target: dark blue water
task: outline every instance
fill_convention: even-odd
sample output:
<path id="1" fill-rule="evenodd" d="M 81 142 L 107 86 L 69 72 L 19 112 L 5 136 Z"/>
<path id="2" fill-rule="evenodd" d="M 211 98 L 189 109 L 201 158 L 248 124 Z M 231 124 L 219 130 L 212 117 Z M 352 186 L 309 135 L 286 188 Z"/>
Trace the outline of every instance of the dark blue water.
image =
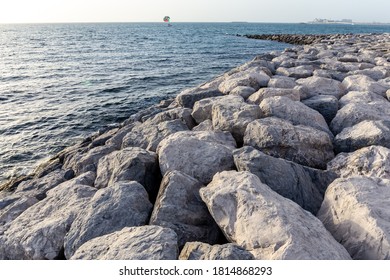
<path id="1" fill-rule="evenodd" d="M 287 44 L 247 39 L 234 34 L 289 33 L 345 33 L 390 32 L 390 26 L 271 24 L 210 23 L 174 23 L 171 28 L 164 24 L 142 23 L 124 23 L 122 24 L 53 24 L 31 25 L 0 25 L 0 181 L 16 175 L 29 173 L 38 162 L 53 155 L 64 147 L 72 144 L 103 127 L 120 122 L 139 110 L 156 103 L 160 100 L 173 97 L 185 88 L 199 84 L 249 60 L 258 54 L 285 48 Z"/>

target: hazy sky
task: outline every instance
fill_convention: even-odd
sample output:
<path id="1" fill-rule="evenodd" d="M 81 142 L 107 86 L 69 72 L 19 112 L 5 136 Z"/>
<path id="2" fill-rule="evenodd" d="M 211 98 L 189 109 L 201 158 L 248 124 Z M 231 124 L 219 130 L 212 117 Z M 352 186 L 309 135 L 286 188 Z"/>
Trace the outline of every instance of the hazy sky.
<path id="1" fill-rule="evenodd" d="M 163 16 L 167 15 L 171 16 L 172 21 L 181 22 L 208 22 L 239 21 L 262 22 L 294 22 L 309 21 L 315 18 L 342 19 L 347 18 L 355 21 L 366 22 L 376 21 L 381 22 L 390 22 L 390 0 L 238 0 L 234 1 L 224 0 L 0 0 L 0 23 L 34 22 L 157 22 L 162 21 Z"/>

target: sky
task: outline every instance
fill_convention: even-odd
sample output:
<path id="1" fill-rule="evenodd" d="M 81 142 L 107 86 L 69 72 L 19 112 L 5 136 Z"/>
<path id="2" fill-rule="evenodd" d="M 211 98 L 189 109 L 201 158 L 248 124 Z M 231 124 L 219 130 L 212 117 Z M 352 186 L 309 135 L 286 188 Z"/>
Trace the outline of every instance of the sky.
<path id="1" fill-rule="evenodd" d="M 174 22 L 224 22 L 237 21 L 260 22 L 306 22 L 318 18 L 324 18 L 337 20 L 342 19 L 351 19 L 356 22 L 390 22 L 390 0 L 234 0 L 107 0 L 0 0 L 0 23 L 35 23 L 58 22 L 160 22 L 165 15 L 169 15 Z"/>

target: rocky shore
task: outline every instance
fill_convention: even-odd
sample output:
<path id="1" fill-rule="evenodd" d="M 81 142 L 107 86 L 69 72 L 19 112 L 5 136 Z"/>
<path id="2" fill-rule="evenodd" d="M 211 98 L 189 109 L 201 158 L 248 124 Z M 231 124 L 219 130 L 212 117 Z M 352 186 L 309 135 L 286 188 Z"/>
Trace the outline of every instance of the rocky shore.
<path id="1" fill-rule="evenodd" d="M 251 61 L 220 76 L 207 83 L 183 91 L 173 100 L 168 100 L 138 113 L 113 129 L 102 131 L 63 151 L 29 176 L 4 184 L 0 193 L 0 259 L 108 259 L 151 260 L 179 259 L 183 260 L 266 259 L 274 260 L 295 259 L 390 259 L 390 34 L 308 36 L 284 35 L 283 41 L 302 45 L 258 56 Z"/>

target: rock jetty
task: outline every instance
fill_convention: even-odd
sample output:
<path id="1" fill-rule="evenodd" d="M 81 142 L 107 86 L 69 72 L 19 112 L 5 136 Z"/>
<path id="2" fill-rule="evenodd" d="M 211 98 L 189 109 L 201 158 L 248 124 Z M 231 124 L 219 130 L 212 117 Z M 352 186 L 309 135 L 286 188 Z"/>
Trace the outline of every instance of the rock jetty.
<path id="1" fill-rule="evenodd" d="M 346 259 L 390 259 L 390 34 L 343 35 L 279 35 L 247 36 L 259 39 L 276 40 L 296 44 L 282 51 L 264 54 L 204 84 L 183 91 L 173 100 L 167 100 L 133 115 L 122 124 L 88 137 L 84 141 L 64 150 L 36 170 L 35 174 L 3 184 L 0 194 L 0 259 L 36 260 L 43 259 L 215 260 L 240 259 L 282 260 L 289 259 L 333 260 Z"/>

